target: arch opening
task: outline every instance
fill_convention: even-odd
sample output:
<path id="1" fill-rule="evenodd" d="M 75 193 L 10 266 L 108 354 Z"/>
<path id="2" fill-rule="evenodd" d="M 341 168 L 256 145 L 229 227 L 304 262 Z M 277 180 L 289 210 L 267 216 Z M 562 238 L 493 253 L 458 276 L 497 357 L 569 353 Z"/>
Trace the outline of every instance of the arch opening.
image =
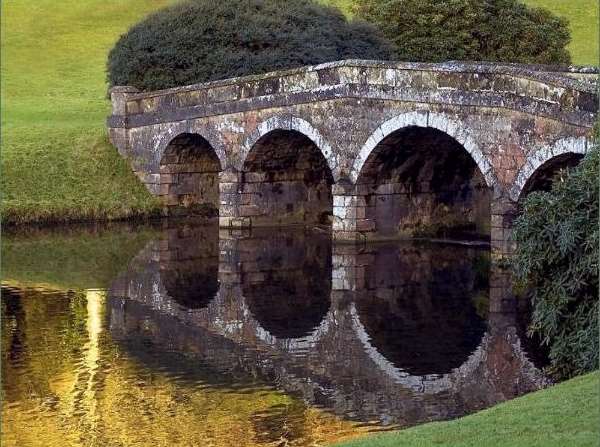
<path id="1" fill-rule="evenodd" d="M 221 170 L 221 165 L 218 157 L 213 147 L 201 135 L 186 133 L 174 138 L 167 147 L 160 161 L 160 196 L 164 204 L 168 215 L 181 216 L 197 215 L 207 217 L 213 217 L 218 215 L 219 203 L 219 180 L 218 175 Z"/>
<path id="2" fill-rule="evenodd" d="M 490 213 L 491 191 L 484 176 L 471 156 L 459 142 L 444 132 L 428 127 L 409 126 L 391 133 L 376 146 L 365 161 L 357 180 L 357 194 L 364 196 L 366 204 L 365 217 L 370 224 L 368 228 L 373 235 L 385 237 L 441 237 L 490 239 Z"/>
<path id="3" fill-rule="evenodd" d="M 535 170 L 525 183 L 522 189 L 519 199 L 521 202 L 529 193 L 536 191 L 550 191 L 552 187 L 553 182 L 561 178 L 565 170 L 576 167 L 580 163 L 584 156 L 583 154 L 569 152 L 554 157 L 548 160 Z"/>
<path id="4" fill-rule="evenodd" d="M 243 190 L 240 214 L 245 217 L 251 217 L 253 226 L 289 225 L 294 224 L 329 224 L 332 213 L 333 204 L 331 188 L 334 180 L 326 160 L 321 151 L 314 142 L 302 133 L 292 130 L 274 130 L 265 135 L 257 141 L 248 154 L 243 167 Z"/>

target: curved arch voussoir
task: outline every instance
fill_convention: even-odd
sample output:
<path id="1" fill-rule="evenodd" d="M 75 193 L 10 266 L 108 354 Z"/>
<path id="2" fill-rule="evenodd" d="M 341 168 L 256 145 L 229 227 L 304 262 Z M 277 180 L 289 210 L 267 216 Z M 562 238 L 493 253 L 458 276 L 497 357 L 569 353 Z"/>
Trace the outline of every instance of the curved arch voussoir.
<path id="1" fill-rule="evenodd" d="M 510 199 L 516 202 L 520 199 L 523 189 L 530 178 L 536 171 L 540 167 L 553 158 L 568 153 L 579 154 L 583 154 L 587 153 L 590 142 L 588 138 L 584 137 L 573 138 L 569 137 L 558 140 L 552 144 L 539 147 L 528 156 L 526 161 L 516 176 L 513 186 L 510 190 Z"/>

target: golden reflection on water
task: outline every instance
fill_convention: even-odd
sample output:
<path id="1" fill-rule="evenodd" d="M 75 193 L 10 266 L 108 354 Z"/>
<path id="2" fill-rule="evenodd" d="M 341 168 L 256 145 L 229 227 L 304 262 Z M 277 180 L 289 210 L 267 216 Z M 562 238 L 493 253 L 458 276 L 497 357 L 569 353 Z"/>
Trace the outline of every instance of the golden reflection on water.
<path id="1" fill-rule="evenodd" d="M 3 295 L 2 348 L 2 445 L 19 447 L 36 446 L 224 446 L 317 446 L 352 437 L 366 432 L 368 428 L 343 420 L 319 409 L 308 407 L 296 399 L 264 385 L 240 389 L 221 388 L 178 378 L 147 367 L 114 344 L 106 330 L 106 291 L 92 289 L 81 292 L 28 291 L 17 297 Z M 14 309 L 7 313 L 8 300 L 13 300 Z"/>

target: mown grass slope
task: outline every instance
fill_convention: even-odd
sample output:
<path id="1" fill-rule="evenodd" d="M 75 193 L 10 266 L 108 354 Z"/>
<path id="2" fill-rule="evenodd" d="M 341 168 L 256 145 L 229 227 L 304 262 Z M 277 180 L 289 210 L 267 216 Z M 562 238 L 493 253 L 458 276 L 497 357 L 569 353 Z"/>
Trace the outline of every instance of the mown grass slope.
<path id="1" fill-rule="evenodd" d="M 485 446 L 504 447 L 597 447 L 600 434 L 598 389 L 600 374 L 596 372 L 585 376 L 579 377 L 552 387 L 499 405 L 490 409 L 453 421 L 432 423 L 396 432 L 372 436 L 337 445 L 337 447 L 427 447 L 431 446 L 444 447 L 481 447 Z"/>
<path id="2" fill-rule="evenodd" d="M 117 218 L 150 213 L 156 209 L 156 203 L 107 141 L 105 123 L 110 106 L 106 98 L 105 63 L 107 52 L 121 33 L 147 13 L 167 4 L 166 0 L 62 0 L 58 2 L 47 0 L 9 0 L 2 3 L 2 158 L 1 165 L 2 211 L 4 223 L 16 223 L 50 220 Z"/>
<path id="3" fill-rule="evenodd" d="M 109 111 L 109 103 L 106 98 L 105 63 L 107 52 L 119 36 L 146 14 L 175 0 L 5 0 L 2 5 L 1 31 L 2 83 L 2 157 L 0 165 L 1 211 L 5 223 L 115 218 L 156 213 L 158 204 L 131 173 L 127 163 L 122 160 L 108 142 L 105 129 L 105 119 Z M 571 17 L 574 39 L 571 47 L 576 63 L 596 63 L 598 53 L 597 8 L 594 0 L 527 0 Z M 352 0 L 323 0 L 349 11 Z"/>

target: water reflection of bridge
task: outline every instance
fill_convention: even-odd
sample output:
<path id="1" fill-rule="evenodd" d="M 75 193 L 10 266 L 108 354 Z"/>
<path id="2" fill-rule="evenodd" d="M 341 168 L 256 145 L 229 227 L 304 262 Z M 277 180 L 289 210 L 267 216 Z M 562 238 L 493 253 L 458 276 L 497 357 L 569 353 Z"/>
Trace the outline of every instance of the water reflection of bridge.
<path id="1" fill-rule="evenodd" d="M 320 405 L 353 419 L 403 425 L 429 420 L 455 417 L 542 386 L 545 379 L 525 351 L 514 300 L 507 294 L 509 277 L 494 267 L 490 275 L 489 252 L 483 248 L 454 245 L 403 243 L 358 246 L 332 245 L 329 235 L 303 232 L 274 231 L 251 235 L 224 233 L 213 227 L 180 227 L 165 231 L 160 239 L 149 244 L 130 264 L 128 270 L 115 280 L 110 291 L 110 328 L 115 339 L 151 339 L 154 345 L 190 352 L 227 374 L 235 370 L 265 378 L 287 391 L 297 393 L 312 404 Z"/>

